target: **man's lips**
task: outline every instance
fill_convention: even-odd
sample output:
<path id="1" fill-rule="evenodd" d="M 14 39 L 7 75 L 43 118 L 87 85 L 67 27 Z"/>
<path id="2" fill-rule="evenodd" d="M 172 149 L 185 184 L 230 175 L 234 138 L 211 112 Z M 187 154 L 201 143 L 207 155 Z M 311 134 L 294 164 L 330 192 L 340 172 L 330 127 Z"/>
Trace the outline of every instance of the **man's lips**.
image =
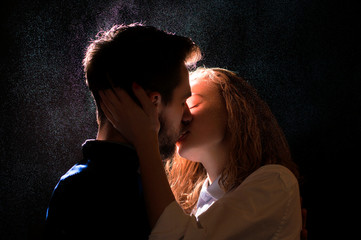
<path id="1" fill-rule="evenodd" d="M 178 139 L 177 142 L 181 142 L 182 141 L 188 136 L 189 132 L 189 130 L 188 130 L 184 132 L 183 132 Z"/>

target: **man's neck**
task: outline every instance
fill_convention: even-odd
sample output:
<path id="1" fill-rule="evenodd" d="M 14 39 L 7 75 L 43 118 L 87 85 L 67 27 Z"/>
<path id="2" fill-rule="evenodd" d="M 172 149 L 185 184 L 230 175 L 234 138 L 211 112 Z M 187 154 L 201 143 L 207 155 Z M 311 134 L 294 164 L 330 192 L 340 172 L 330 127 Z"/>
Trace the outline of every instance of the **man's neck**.
<path id="1" fill-rule="evenodd" d="M 105 121 L 104 123 L 99 126 L 97 135 L 96 140 L 101 141 L 109 141 L 121 143 L 129 145 L 132 145 L 124 136 L 115 129 L 109 121 Z"/>

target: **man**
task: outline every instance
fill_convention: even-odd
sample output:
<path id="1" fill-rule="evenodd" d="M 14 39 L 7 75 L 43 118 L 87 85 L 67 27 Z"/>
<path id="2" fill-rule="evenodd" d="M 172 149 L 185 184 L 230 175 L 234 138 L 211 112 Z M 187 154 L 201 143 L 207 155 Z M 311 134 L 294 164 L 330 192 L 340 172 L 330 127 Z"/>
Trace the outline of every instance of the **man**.
<path id="1" fill-rule="evenodd" d="M 54 191 L 47 211 L 46 230 L 45 236 L 50 239 L 84 239 L 88 237 L 105 239 L 117 237 L 131 239 L 147 239 L 150 232 L 143 195 L 139 172 L 138 158 L 135 150 L 130 142 L 116 130 L 105 116 L 101 108 L 101 99 L 98 91 L 120 87 L 132 95 L 132 83 L 136 83 L 146 90 L 153 103 L 159 105 L 159 119 L 160 123 L 159 140 L 160 151 L 164 159 L 169 157 L 175 152 L 175 144 L 192 118 L 185 100 L 191 95 L 188 79 L 187 65 L 194 65 L 200 58 L 200 50 L 190 39 L 161 31 L 153 27 L 132 24 L 127 26 L 123 25 L 116 25 L 108 31 L 98 34 L 97 39 L 90 44 L 83 61 L 87 83 L 97 105 L 97 121 L 99 126 L 96 140 L 87 140 L 83 146 L 83 159 L 73 167 L 61 178 Z"/>

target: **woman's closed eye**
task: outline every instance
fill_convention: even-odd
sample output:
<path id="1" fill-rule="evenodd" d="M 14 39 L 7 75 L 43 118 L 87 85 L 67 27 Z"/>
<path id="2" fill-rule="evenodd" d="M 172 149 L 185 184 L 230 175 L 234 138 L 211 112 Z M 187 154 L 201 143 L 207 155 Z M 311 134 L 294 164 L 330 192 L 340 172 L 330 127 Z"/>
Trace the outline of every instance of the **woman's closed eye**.
<path id="1" fill-rule="evenodd" d="M 189 109 L 191 109 L 195 108 L 199 106 L 199 104 L 193 104 L 195 105 L 191 105 L 190 104 Z"/>

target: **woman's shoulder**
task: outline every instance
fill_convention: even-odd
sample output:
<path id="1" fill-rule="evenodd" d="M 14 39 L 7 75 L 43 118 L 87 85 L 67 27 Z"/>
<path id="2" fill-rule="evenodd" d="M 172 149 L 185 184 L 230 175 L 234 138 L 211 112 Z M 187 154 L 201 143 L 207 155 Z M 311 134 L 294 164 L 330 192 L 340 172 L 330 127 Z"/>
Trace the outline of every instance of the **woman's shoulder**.
<path id="1" fill-rule="evenodd" d="M 200 221 L 208 223 L 212 222 L 213 226 L 219 226 L 219 221 L 212 220 L 217 216 L 221 216 L 223 221 L 228 225 L 224 228 L 234 227 L 234 233 L 240 236 L 251 232 L 254 237 L 254 229 L 261 228 L 264 230 L 256 233 L 261 235 L 257 239 L 271 238 L 278 234 L 289 235 L 289 232 L 295 232 L 299 235 L 300 229 L 297 227 L 301 225 L 301 212 L 298 183 L 296 178 L 290 170 L 283 166 L 274 164 L 262 166 L 250 175 L 234 190 L 225 194 L 223 198 L 214 203 L 204 215 L 199 216 Z M 264 236 L 269 233 L 269 237 Z"/>
<path id="2" fill-rule="evenodd" d="M 262 166 L 249 176 L 249 177 L 260 176 L 264 175 L 267 176 L 279 176 L 279 180 L 286 183 L 290 183 L 295 184 L 293 183 L 298 183 L 298 181 L 295 175 L 286 167 L 282 165 L 278 164 L 268 164 L 263 166 Z"/>
<path id="3" fill-rule="evenodd" d="M 299 191 L 298 181 L 294 174 L 287 168 L 281 165 L 277 164 L 268 164 L 259 168 L 251 174 L 233 191 L 228 194 L 231 196 L 237 195 L 239 193 L 250 190 L 251 191 L 262 192 L 266 193 L 268 192 L 273 194 L 276 191 L 280 191 L 286 193 L 294 192 L 295 193 Z"/>

